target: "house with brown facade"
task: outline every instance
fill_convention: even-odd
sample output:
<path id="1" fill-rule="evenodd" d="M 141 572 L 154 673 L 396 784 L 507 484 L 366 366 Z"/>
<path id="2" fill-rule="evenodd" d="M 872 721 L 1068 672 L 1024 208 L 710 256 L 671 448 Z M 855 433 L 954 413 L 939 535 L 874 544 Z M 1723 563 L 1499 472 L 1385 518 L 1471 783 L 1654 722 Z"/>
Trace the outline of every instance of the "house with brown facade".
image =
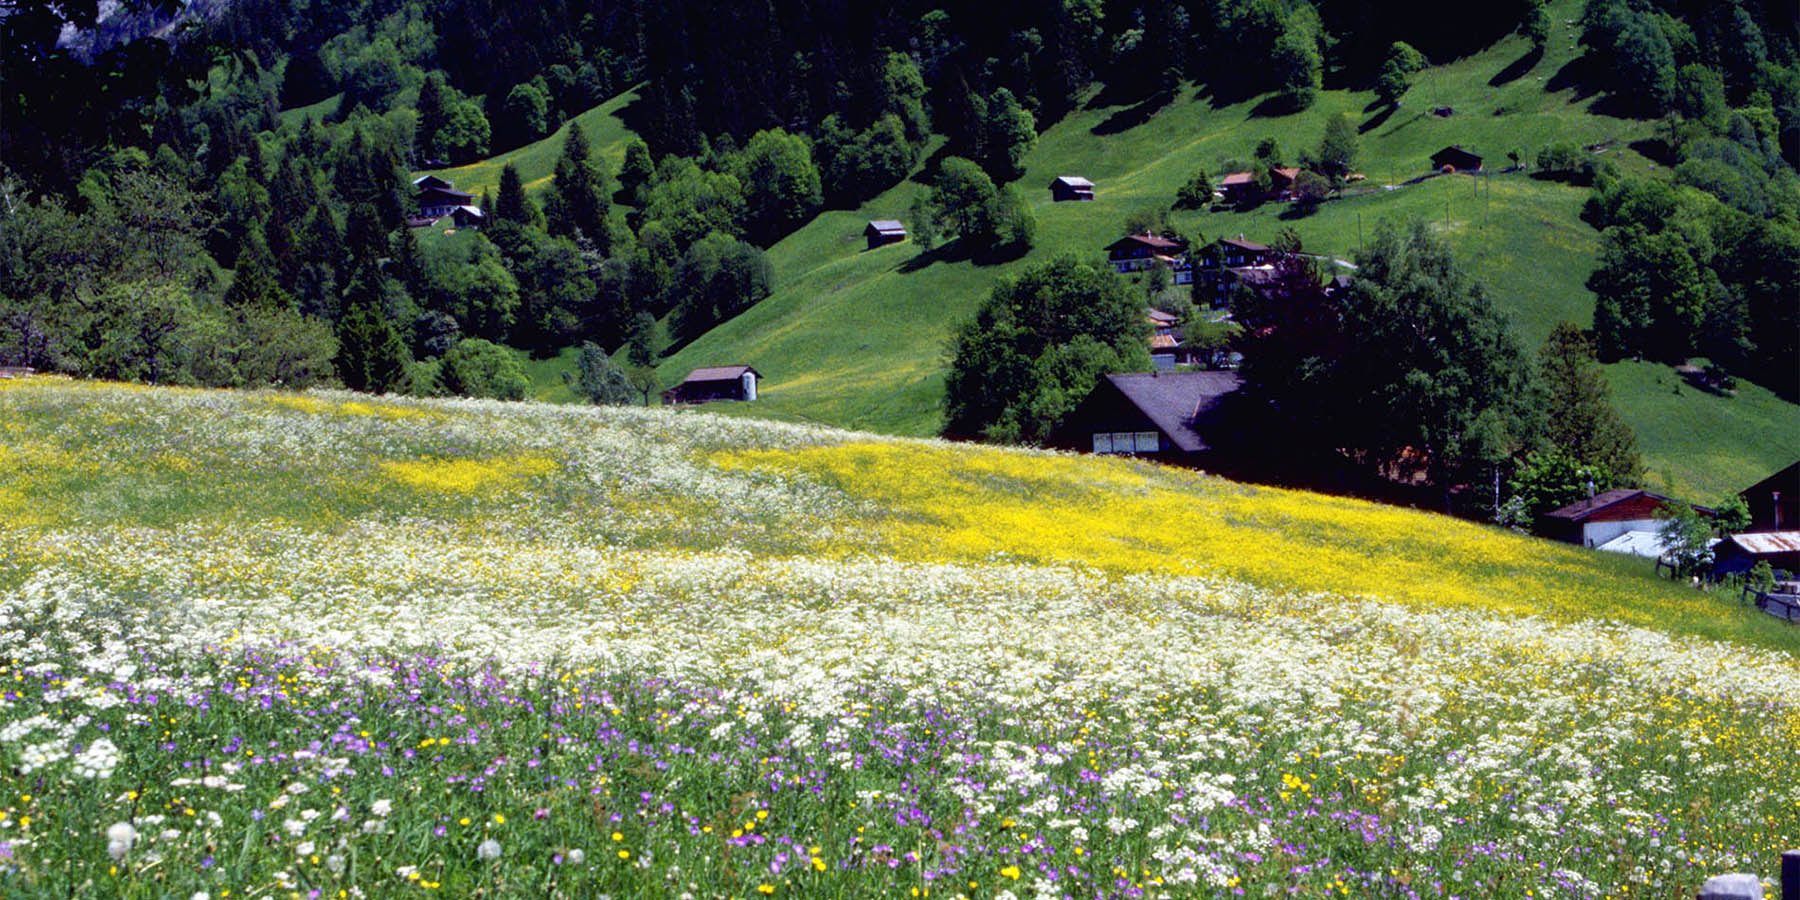
<path id="1" fill-rule="evenodd" d="M 1201 285 L 1195 292 L 1195 300 L 1207 300 L 1214 308 L 1227 305 L 1232 288 L 1239 283 L 1257 285 L 1269 282 L 1274 277 L 1274 263 L 1278 250 L 1244 239 L 1241 234 L 1237 239 L 1221 238 L 1197 257 L 1193 279 Z"/>
<path id="2" fill-rule="evenodd" d="M 454 189 L 453 183 L 434 175 L 425 175 L 414 180 L 413 184 L 418 191 L 417 200 L 421 217 L 433 220 L 452 215 L 459 207 L 473 207 L 474 198 L 471 194 Z"/>
<path id="3" fill-rule="evenodd" d="M 1596 548 L 1630 532 L 1658 532 L 1663 524 L 1656 516 L 1658 510 L 1681 502 L 1643 490 L 1626 488 L 1606 491 L 1545 514 L 1540 532 L 1555 539 L 1592 548 Z M 1714 510 L 1702 507 L 1694 507 L 1710 517 Z"/>
<path id="4" fill-rule="evenodd" d="M 1172 283 L 1177 285 L 1190 284 L 1193 280 L 1193 270 L 1187 255 L 1185 242 L 1180 239 L 1146 233 L 1125 236 L 1107 246 L 1109 264 L 1121 274 L 1147 270 L 1156 265 L 1162 265 L 1170 271 Z"/>

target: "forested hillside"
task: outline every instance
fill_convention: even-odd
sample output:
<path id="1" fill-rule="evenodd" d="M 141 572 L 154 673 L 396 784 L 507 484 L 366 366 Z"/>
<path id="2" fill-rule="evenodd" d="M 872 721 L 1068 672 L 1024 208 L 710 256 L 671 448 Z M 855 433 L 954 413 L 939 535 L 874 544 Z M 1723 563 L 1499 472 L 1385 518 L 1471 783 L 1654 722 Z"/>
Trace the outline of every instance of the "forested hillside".
<path id="1" fill-rule="evenodd" d="M 1193 236 L 1291 231 L 1309 252 L 1351 258 L 1379 219 L 1434 221 L 1531 352 L 1560 320 L 1588 329 L 1655 472 L 1684 493 L 1711 493 L 1791 452 L 1794 392 L 1800 259 L 1800 60 L 1793 3 L 1511 2 L 1457 18 L 1432 5 L 1221 0 L 1155 6 L 1080 0 L 941 8 L 925 3 L 727 5 L 253 0 L 205 10 L 174 30 L 114 27 L 116 40 L 57 43 L 65 27 L 93 28 L 97 6 L 23 2 L 6 20 L 0 228 L 0 363 L 118 379 L 221 385 L 340 383 L 356 389 L 517 397 L 532 389 L 519 355 L 580 357 L 584 395 L 600 401 L 644 400 L 690 364 L 745 361 L 772 368 L 772 413 L 915 432 L 937 430 L 947 338 L 975 309 L 996 277 L 1052 253 L 1092 254 L 1127 223 Z M 1306 171 L 1310 201 L 1210 212 L 1178 210 L 1178 191 L 1242 168 L 1285 163 Z M 407 226 L 419 212 L 413 177 L 430 170 L 454 182 L 485 215 L 479 233 Z M 1485 180 L 1412 181 L 1433 149 L 1477 142 L 1518 171 Z M 850 253 L 862 221 L 903 216 L 936 248 Z M 1078 211 L 1047 208 L 1044 183 L 1073 170 L 1102 180 L 1101 200 Z M 1360 157 L 1332 160 L 1319 137 L 1338 116 L 1356 126 Z M 1704 391 L 1671 408 L 1683 388 L 1669 365 L 1705 366 Z M 1068 396 L 1098 376 L 1092 365 L 1066 373 Z"/>

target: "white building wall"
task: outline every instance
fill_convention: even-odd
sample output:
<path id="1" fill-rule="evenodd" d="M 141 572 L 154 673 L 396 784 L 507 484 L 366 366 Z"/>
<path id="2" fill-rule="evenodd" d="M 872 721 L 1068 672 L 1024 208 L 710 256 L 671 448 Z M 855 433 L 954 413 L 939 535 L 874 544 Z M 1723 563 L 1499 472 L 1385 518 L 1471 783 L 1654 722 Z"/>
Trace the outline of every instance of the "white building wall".
<path id="1" fill-rule="evenodd" d="M 1583 545 L 1589 547 L 1597 547 L 1621 535 L 1631 531 L 1641 531 L 1656 532 L 1660 530 L 1661 521 L 1652 518 L 1639 520 L 1595 522 L 1585 523 L 1583 527 Z"/>

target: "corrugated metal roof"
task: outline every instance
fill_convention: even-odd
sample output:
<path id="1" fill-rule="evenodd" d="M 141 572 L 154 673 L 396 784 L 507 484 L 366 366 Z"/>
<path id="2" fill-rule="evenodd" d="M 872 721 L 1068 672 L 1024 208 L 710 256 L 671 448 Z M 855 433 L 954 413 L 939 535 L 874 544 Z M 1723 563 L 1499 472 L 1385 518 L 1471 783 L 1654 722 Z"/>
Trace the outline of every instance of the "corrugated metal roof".
<path id="1" fill-rule="evenodd" d="M 1058 177 L 1058 181 L 1066 185 L 1074 187 L 1093 187 L 1093 183 L 1089 179 L 1079 176 L 1066 175 Z"/>
<path id="2" fill-rule="evenodd" d="M 898 220 L 871 220 L 867 225 L 881 232 L 896 232 L 905 233 L 905 226 Z"/>
<path id="3" fill-rule="evenodd" d="M 1646 558 L 1660 558 L 1666 553 L 1667 546 L 1660 533 L 1647 531 L 1628 531 L 1599 545 L 1596 549 L 1607 552 L 1623 553 Z"/>
<path id="4" fill-rule="evenodd" d="M 1779 554 L 1800 552 L 1800 531 L 1783 531 L 1779 532 L 1750 533 L 1733 535 L 1731 540 L 1753 554 Z"/>

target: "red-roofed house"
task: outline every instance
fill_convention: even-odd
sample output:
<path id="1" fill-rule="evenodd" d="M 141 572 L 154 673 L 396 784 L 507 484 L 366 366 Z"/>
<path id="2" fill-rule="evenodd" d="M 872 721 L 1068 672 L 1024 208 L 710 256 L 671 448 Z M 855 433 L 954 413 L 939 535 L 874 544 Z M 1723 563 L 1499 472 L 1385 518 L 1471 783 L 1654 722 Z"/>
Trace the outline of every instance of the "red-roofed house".
<path id="1" fill-rule="evenodd" d="M 1589 547 L 1597 547 L 1631 531 L 1658 532 L 1663 524 L 1654 514 L 1663 507 L 1680 502 L 1639 489 L 1616 489 L 1601 493 L 1545 514 L 1542 532 L 1552 538 Z M 1694 507 L 1708 516 L 1714 511 L 1707 508 Z"/>

